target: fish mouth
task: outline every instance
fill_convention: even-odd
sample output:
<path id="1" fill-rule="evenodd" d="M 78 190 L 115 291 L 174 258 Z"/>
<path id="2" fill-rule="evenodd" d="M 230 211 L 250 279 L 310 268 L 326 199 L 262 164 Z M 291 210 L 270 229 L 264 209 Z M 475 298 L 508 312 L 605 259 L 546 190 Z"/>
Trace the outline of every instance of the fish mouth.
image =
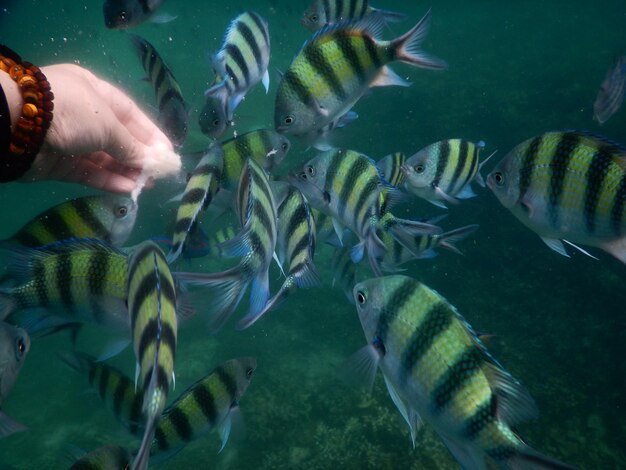
<path id="1" fill-rule="evenodd" d="M 403 173 L 407 176 L 409 175 L 409 168 L 406 164 L 402 164 L 400 168 Z"/>

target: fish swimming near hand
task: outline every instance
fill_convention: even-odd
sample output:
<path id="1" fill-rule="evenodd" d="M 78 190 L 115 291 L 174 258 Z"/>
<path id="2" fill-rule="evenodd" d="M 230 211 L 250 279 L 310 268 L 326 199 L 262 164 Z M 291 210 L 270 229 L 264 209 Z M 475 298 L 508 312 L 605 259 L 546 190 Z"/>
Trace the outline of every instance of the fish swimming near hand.
<path id="1" fill-rule="evenodd" d="M 141 445 L 133 461 L 132 468 L 142 470 L 147 469 L 150 455 L 150 447 L 158 421 L 165 407 L 172 382 L 174 382 L 174 369 L 177 339 L 176 290 L 173 279 L 164 254 L 154 242 L 146 241 L 136 247 L 130 257 L 128 269 L 128 308 L 131 324 L 131 331 L 137 366 L 136 378 L 140 379 L 141 388 L 143 392 L 143 411 L 145 426 Z"/>
<path id="2" fill-rule="evenodd" d="M 25 359 L 30 347 L 30 339 L 28 333 L 24 330 L 0 321 L 0 407 L 8 396 L 12 389 L 19 373 L 24 363 Z M 14 433 L 26 430 L 25 426 L 15 421 L 10 417 L 0 408 L 0 439 L 8 436 Z"/>
<path id="3" fill-rule="evenodd" d="M 217 114 L 222 122 L 232 121 L 234 112 L 249 90 L 261 80 L 267 92 L 269 88 L 269 76 L 268 69 L 270 54 L 270 40 L 267 22 L 255 12 L 247 11 L 237 16 L 229 25 L 221 48 L 218 53 L 214 56 L 212 65 L 216 76 L 215 82 L 205 93 L 205 97 L 211 97 L 216 99 L 212 104 L 218 104 L 221 108 Z"/>
<path id="4" fill-rule="evenodd" d="M 277 132 L 303 136 L 322 128 L 347 113 L 371 87 L 392 85 L 409 86 L 408 82 L 391 70 L 388 64 L 395 61 L 401 61 L 421 68 L 442 69 L 446 67 L 445 61 L 429 57 L 419 48 L 427 34 L 431 19 L 430 10 L 413 28 L 400 37 L 387 42 L 380 38 L 385 26 L 383 15 L 373 14 L 355 22 L 341 22 L 323 29 L 306 42 L 282 77 L 276 96 L 274 122 Z"/>
<path id="5" fill-rule="evenodd" d="M 375 14 L 383 15 L 382 16 L 386 22 L 398 22 L 406 19 L 406 15 L 401 13 L 378 9 L 370 6 L 368 0 L 315 0 L 304 13 L 301 22 L 306 28 L 312 31 L 317 31 L 325 26 L 342 21 L 360 19 L 368 15 Z"/>
<path id="6" fill-rule="evenodd" d="M 424 421 L 433 427 L 463 469 L 487 469 L 487 459 L 503 469 L 523 468 L 569 469 L 573 467 L 541 455 L 525 443 L 514 428 L 518 423 L 535 416 L 536 408 L 530 394 L 489 353 L 475 332 L 454 307 L 435 291 L 408 276 L 393 275 L 369 280 L 356 284 L 353 293 L 359 319 L 369 344 L 358 352 L 346 365 L 346 370 L 356 370 L 364 384 L 371 386 L 378 368 L 382 371 L 386 386 L 394 403 L 409 426 L 414 446 L 417 430 Z"/>
<path id="7" fill-rule="evenodd" d="M 181 147 L 186 139 L 188 131 L 188 106 L 183 97 L 181 89 L 176 79 L 168 66 L 152 44 L 143 38 L 135 34 L 128 34 L 146 73 L 146 79 L 150 81 L 155 93 L 159 113 L 158 122 L 160 127 L 176 147 Z"/>
<path id="8" fill-rule="evenodd" d="M 463 139 L 448 139 L 429 145 L 407 159 L 401 167 L 406 179 L 404 186 L 406 190 L 442 208 L 446 208 L 444 202 L 456 204 L 459 199 L 466 199 L 476 196 L 471 187 L 472 181 L 477 181 L 480 186 L 486 186 L 479 171 L 495 152 L 481 162 L 479 152 L 486 146 L 484 142 L 473 143 Z"/>
<path id="9" fill-rule="evenodd" d="M 613 64 L 607 73 L 605 79 L 602 83 L 596 99 L 593 106 L 594 114 L 594 119 L 600 124 L 605 123 L 612 115 L 616 113 L 623 104 L 626 91 L 626 54 L 615 59 Z"/>
<path id="10" fill-rule="evenodd" d="M 587 245 L 600 248 L 626 264 L 626 148 L 601 136 L 582 131 L 561 131 L 541 134 L 518 145 L 504 157 L 487 177 L 487 184 L 503 206 L 511 211 L 521 222 L 540 236 L 551 249 L 565 256 L 569 256 L 563 242 L 587 255 L 592 256 L 577 244 Z"/>
<path id="11" fill-rule="evenodd" d="M 103 10 L 105 25 L 108 29 L 127 29 L 138 25 L 146 21 L 157 23 L 166 23 L 176 18 L 166 14 L 154 14 L 161 7 L 165 0 L 105 0 L 103 6 Z"/>

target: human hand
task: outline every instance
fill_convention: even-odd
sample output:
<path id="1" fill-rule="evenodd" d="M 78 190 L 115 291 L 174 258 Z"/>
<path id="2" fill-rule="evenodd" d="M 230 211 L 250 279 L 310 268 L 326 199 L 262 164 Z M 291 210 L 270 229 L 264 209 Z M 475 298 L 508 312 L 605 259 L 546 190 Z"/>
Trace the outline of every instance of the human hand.
<path id="1" fill-rule="evenodd" d="M 54 117 L 43 144 L 31 168 L 21 181 L 32 181 L 52 179 L 79 183 L 113 192 L 127 193 L 133 191 L 141 174 L 155 178 L 177 173 L 181 167 L 180 157 L 173 151 L 173 147 L 168 139 L 125 93 L 85 69 L 73 64 L 60 64 L 40 68 L 48 79 L 54 96 Z"/>

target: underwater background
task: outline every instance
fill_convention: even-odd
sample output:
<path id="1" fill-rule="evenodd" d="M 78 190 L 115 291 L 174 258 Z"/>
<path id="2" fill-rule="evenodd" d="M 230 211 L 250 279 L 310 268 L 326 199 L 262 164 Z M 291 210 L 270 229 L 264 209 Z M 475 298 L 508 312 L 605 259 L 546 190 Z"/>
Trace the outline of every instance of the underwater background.
<path id="1" fill-rule="evenodd" d="M 443 251 L 436 259 L 410 262 L 405 273 L 428 284 L 453 303 L 475 329 L 491 335 L 486 347 L 532 394 L 540 411 L 538 419 L 521 425 L 518 430 L 537 451 L 585 469 L 626 469 L 626 265 L 595 249 L 599 262 L 574 251 L 570 259 L 555 254 L 502 207 L 488 189 L 477 189 L 478 196 L 451 208 L 442 225 L 446 230 L 477 222 L 481 229 L 459 245 L 465 256 Z M 487 142 L 486 152 L 499 150 L 485 173 L 516 144 L 543 132 L 568 128 L 589 129 L 626 144 L 626 110 L 622 110 L 601 128 L 592 120 L 592 103 L 613 57 L 626 47 L 626 5 L 623 0 L 502 2 L 493 0 L 416 2 L 377 0 L 373 6 L 406 13 L 410 19 L 388 27 L 393 38 L 405 32 L 432 6 L 432 26 L 423 49 L 449 62 L 449 70 L 434 73 L 396 63 L 394 70 L 414 83 L 409 87 L 377 88 L 354 107 L 360 119 L 337 133 L 337 144 L 359 150 L 376 159 L 398 150 L 410 155 L 431 142 L 455 137 Z M 345 386 L 337 375 L 339 365 L 366 342 L 355 310 L 339 288 L 332 288 L 331 248 L 321 245 L 315 258 L 325 286 L 295 293 L 284 305 L 247 330 L 235 332 L 232 320 L 216 335 L 209 335 L 202 313 L 179 330 L 175 396 L 226 359 L 255 355 L 259 367 L 241 403 L 247 434 L 238 441 L 231 440 L 219 455 L 219 436 L 214 432 L 191 444 L 158 468 L 370 468 L 458 468 L 439 438 L 426 423 L 413 450 L 407 426 L 390 399 L 379 373 L 372 395 Z M 167 0 L 161 10 L 179 17 L 169 24 L 143 24 L 132 30 L 152 43 L 172 69 L 192 110 L 190 134 L 182 153 L 204 149 L 210 141 L 198 131 L 197 117 L 213 75 L 208 56 L 219 48 L 227 23 L 244 9 L 253 9 L 268 20 L 271 34 L 270 93 L 256 86 L 238 109 L 238 133 L 273 125 L 274 98 L 279 77 L 310 34 L 298 22 L 309 1 L 245 1 Z M 138 445 L 88 387 L 87 378 L 69 369 L 56 356 L 71 347 L 66 333 L 34 341 L 17 383 L 2 408 L 30 429 L 0 441 L 0 468 L 52 469 L 69 467 L 68 446 L 89 450 L 107 444 Z M 155 115 L 153 92 L 124 32 L 105 29 L 101 1 L 17 0 L 0 2 L 0 40 L 37 65 L 75 61 L 125 90 L 149 113 Z M 0 185 L 0 238 L 7 238 L 40 211 L 71 198 L 95 192 L 77 185 L 50 183 Z M 182 189 L 182 181 L 164 181 L 140 195 L 138 220 L 127 246 L 167 232 L 174 218 L 173 206 L 164 202 Z M 107 330 L 87 326 L 79 337 L 78 348 L 96 355 L 107 339 Z M 278 172 L 296 168 L 316 154 L 292 139 L 293 147 Z M 416 200 L 396 215 L 428 218 L 443 212 L 426 202 Z M 236 262 L 203 260 L 180 264 L 184 270 L 218 271 Z M 132 377 L 136 364 L 130 347 L 111 362 Z M 281 285 L 277 267 L 271 267 L 272 293 Z"/>

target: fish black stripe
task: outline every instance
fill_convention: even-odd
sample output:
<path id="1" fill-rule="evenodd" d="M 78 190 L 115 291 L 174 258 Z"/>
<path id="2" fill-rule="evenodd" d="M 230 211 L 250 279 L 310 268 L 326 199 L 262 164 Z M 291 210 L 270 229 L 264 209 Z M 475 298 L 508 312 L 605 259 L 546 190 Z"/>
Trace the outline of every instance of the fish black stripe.
<path id="1" fill-rule="evenodd" d="M 237 397 L 237 383 L 233 378 L 222 366 L 218 366 L 214 371 L 214 372 L 226 390 L 229 397 L 233 400 Z"/>
<path id="2" fill-rule="evenodd" d="M 42 245 L 42 241 L 34 234 L 25 229 L 18 231 L 15 237 L 17 242 L 26 247 L 38 247 Z"/>
<path id="3" fill-rule="evenodd" d="M 286 227 L 285 233 L 284 235 L 285 239 L 291 239 L 293 235 L 301 225 L 306 224 L 306 210 L 303 205 L 299 205 L 294 212 L 293 211 Z M 280 216 L 285 216 L 284 211 Z"/>
<path id="4" fill-rule="evenodd" d="M 258 221 L 259 221 L 268 237 L 272 237 L 274 232 L 272 221 L 270 220 L 270 216 L 265 209 L 260 203 L 256 203 L 253 207 L 253 215 L 257 217 Z"/>
<path id="5" fill-rule="evenodd" d="M 348 18 L 351 18 L 349 19 L 355 18 L 357 2 L 357 0 L 348 0 L 349 2 L 349 9 Z"/>
<path id="6" fill-rule="evenodd" d="M 226 64 L 225 66 L 225 70 L 232 83 L 232 85 L 234 89 L 238 89 L 240 83 L 238 78 L 234 72 L 230 65 Z M 228 80 L 226 83 L 229 84 Z"/>
<path id="7" fill-rule="evenodd" d="M 464 428 L 463 435 L 469 439 L 473 439 L 477 437 L 483 429 L 485 429 L 490 423 L 495 421 L 497 404 L 496 396 L 492 394 L 490 400 L 479 406 L 471 417 L 467 419 Z"/>
<path id="8" fill-rule="evenodd" d="M 334 181 L 338 176 L 338 171 L 341 166 L 345 152 L 344 150 L 337 150 L 332 156 L 329 166 L 327 170 L 325 183 L 324 188 L 325 192 L 329 194 L 332 189 Z M 320 215 L 326 216 L 326 214 L 320 213 Z M 341 179 L 344 181 L 346 179 Z"/>
<path id="9" fill-rule="evenodd" d="M 166 397 L 169 390 L 169 378 L 164 368 L 157 364 L 156 371 L 156 387 L 163 389 L 163 393 Z M 145 394 L 149 389 L 150 384 L 152 377 L 153 372 L 154 374 L 154 370 L 151 365 L 145 377 L 143 384 L 143 390 Z"/>
<path id="10" fill-rule="evenodd" d="M 564 133 L 561 137 L 552 156 L 550 164 L 551 173 L 548 191 L 549 195 L 548 210 L 549 218 L 553 227 L 558 227 L 561 197 L 563 193 L 564 185 L 567 175 L 566 171 L 580 141 L 579 135 L 571 133 Z"/>
<path id="11" fill-rule="evenodd" d="M 303 269 L 307 267 L 309 265 L 305 262 L 300 262 L 293 266 L 290 266 L 289 274 L 290 276 L 294 276 L 300 273 Z M 287 285 L 288 280 L 286 280 L 284 285 Z"/>
<path id="12" fill-rule="evenodd" d="M 47 215 L 46 219 L 43 223 L 47 231 L 57 240 L 64 240 L 73 237 L 73 232 L 72 228 L 68 223 L 58 211 L 51 211 L 46 214 Z"/>
<path id="13" fill-rule="evenodd" d="M 623 214 L 626 201 L 626 174 L 622 176 L 619 187 L 616 193 L 613 201 L 613 205 L 611 211 L 611 223 L 614 234 L 618 236 L 622 235 Z"/>
<path id="14" fill-rule="evenodd" d="M 110 227 L 105 227 L 103 224 L 93 212 L 91 206 L 84 197 L 73 200 L 72 204 L 78 215 L 82 220 L 84 224 L 88 226 L 92 232 L 88 237 L 101 238 L 110 243 L 111 235 L 109 231 Z"/>
<path id="15" fill-rule="evenodd" d="M 316 105 L 315 100 L 312 95 L 308 87 L 303 83 L 295 72 L 290 68 L 285 73 L 283 77 L 283 82 L 293 90 L 296 94 L 299 100 L 304 104 L 309 107 L 313 107 Z"/>
<path id="16" fill-rule="evenodd" d="M 542 136 L 536 136 L 529 144 L 524 154 L 522 163 L 519 172 L 519 182 L 520 188 L 519 199 L 521 200 L 529 189 L 532 182 L 533 172 L 536 159 L 538 155 L 538 151 L 542 143 Z"/>
<path id="17" fill-rule="evenodd" d="M 169 449 L 168 439 L 163 430 L 160 422 L 155 431 L 155 438 L 157 442 L 157 446 L 160 450 L 164 451 Z M 161 420 L 163 421 L 167 420 L 167 417 L 165 417 Z"/>
<path id="18" fill-rule="evenodd" d="M 192 394 L 193 398 L 207 420 L 207 421 L 211 427 L 215 426 L 217 418 L 217 411 L 215 407 L 215 401 L 211 391 L 208 387 L 203 384 L 200 384 L 194 388 Z"/>
<path id="19" fill-rule="evenodd" d="M 129 388 L 129 382 L 121 377 L 120 377 L 116 387 L 113 394 L 113 412 L 116 417 L 120 417 L 121 413 L 122 406 L 124 403 L 124 398 L 126 397 L 126 393 Z"/>
<path id="20" fill-rule="evenodd" d="M 351 70 L 355 73 L 358 78 L 359 83 L 364 83 L 367 79 L 366 72 L 359 59 L 355 46 L 356 38 L 359 36 L 350 36 L 342 33 L 337 39 L 336 43 L 342 55 L 349 65 Z M 360 41 L 366 41 L 362 37 Z"/>
<path id="21" fill-rule="evenodd" d="M 389 302 L 387 302 L 389 309 L 384 311 L 380 316 L 376 328 L 375 333 L 384 343 L 386 338 L 389 327 L 397 315 L 404 309 L 406 305 L 411 299 L 419 285 L 417 282 L 412 279 L 408 278 L 403 280 L 389 296 Z"/>
<path id="22" fill-rule="evenodd" d="M 401 365 L 404 376 L 403 379 L 407 381 L 416 365 L 436 340 L 438 336 L 446 330 L 452 321 L 453 316 L 453 312 L 449 305 L 442 301 L 432 305 L 417 329 L 413 333 L 401 357 Z"/>
<path id="23" fill-rule="evenodd" d="M 150 345 L 158 341 L 159 335 L 160 336 L 161 347 L 166 344 L 174 356 L 176 348 L 176 335 L 171 326 L 167 323 L 160 322 L 155 317 L 148 322 L 141 335 L 138 350 L 138 359 L 139 365 L 143 363 L 145 353 Z"/>
<path id="24" fill-rule="evenodd" d="M 129 430 L 132 434 L 137 434 L 139 430 L 139 425 L 141 417 L 143 404 L 143 394 L 139 393 L 135 393 L 131 406 L 129 419 L 130 423 Z"/>
<path id="25" fill-rule="evenodd" d="M 450 147 L 450 143 L 447 139 L 439 143 L 437 151 L 438 157 L 436 171 L 435 176 L 432 183 L 431 183 L 434 188 L 438 187 L 449 160 L 451 148 Z"/>
<path id="26" fill-rule="evenodd" d="M 292 251 L 291 256 L 290 263 L 296 255 L 306 250 L 308 254 L 309 246 L 309 244 L 308 237 L 302 237 L 298 242 Z M 297 269 L 292 266 L 290 266 L 290 271 L 296 271 Z"/>
<path id="27" fill-rule="evenodd" d="M 347 94 L 343 87 L 343 85 L 330 62 L 326 58 L 323 52 L 323 50 L 311 44 L 309 47 L 305 47 L 303 51 L 306 60 L 317 72 L 321 77 L 337 99 L 342 102 L 347 99 Z"/>
<path id="28" fill-rule="evenodd" d="M 174 234 L 177 234 L 183 232 L 191 232 L 191 229 L 190 225 L 192 222 L 192 217 L 185 217 L 181 219 L 180 219 L 175 223 L 174 230 Z"/>
<path id="29" fill-rule="evenodd" d="M 56 281 L 56 285 L 63 304 L 68 310 L 73 311 L 73 296 L 71 288 L 72 284 L 72 273 L 73 259 L 71 253 L 64 252 L 57 258 L 55 273 Z"/>
<path id="30" fill-rule="evenodd" d="M 159 95 L 164 82 L 166 80 L 167 70 L 162 63 L 160 63 L 160 67 L 157 75 L 154 79 L 154 81 L 153 86 L 156 94 Z M 162 107 L 160 103 L 159 104 L 159 109 L 163 108 Z"/>
<path id="31" fill-rule="evenodd" d="M 168 103 L 173 100 L 182 103 L 183 99 L 181 95 L 174 89 L 170 87 L 166 92 L 161 98 L 158 104 L 159 110 L 161 113 Z"/>
<path id="32" fill-rule="evenodd" d="M 359 18 L 363 18 L 366 14 L 367 12 L 368 2 L 364 0 L 361 0 L 361 10 L 359 14 Z"/>
<path id="33" fill-rule="evenodd" d="M 147 244 L 142 246 L 132 254 L 132 262 L 129 266 L 128 280 L 132 280 L 135 276 L 136 270 L 142 264 L 146 258 L 152 258 L 154 252 L 156 248 L 156 246 L 152 244 Z"/>
<path id="34" fill-rule="evenodd" d="M 373 38 L 367 35 L 362 36 L 364 45 L 366 50 L 372 61 L 374 65 L 374 69 L 380 68 L 383 64 L 379 55 L 379 51 Z M 389 52 L 390 54 L 393 52 Z"/>
<path id="35" fill-rule="evenodd" d="M 325 14 L 327 23 L 332 21 L 332 19 L 330 17 L 331 9 L 330 0 L 323 0 L 323 7 Z"/>
<path id="36" fill-rule="evenodd" d="M 461 140 L 460 142 L 458 160 L 457 160 L 453 175 L 448 186 L 445 190 L 446 194 L 450 192 L 455 188 L 456 184 L 462 173 L 465 167 L 468 156 L 468 144 L 466 140 Z M 459 189 L 463 187 L 468 181 L 464 181 L 462 185 L 460 185 Z M 468 172 L 467 178 L 469 178 L 472 172 Z"/>
<path id="37" fill-rule="evenodd" d="M 253 20 L 256 25 L 258 29 L 262 34 L 264 38 L 265 44 L 262 46 L 268 46 L 270 42 L 266 24 L 265 24 L 263 19 L 257 14 L 253 12 L 249 12 L 249 17 Z"/>
<path id="38" fill-rule="evenodd" d="M 337 0 L 335 1 L 336 5 L 336 12 L 335 12 L 337 20 L 338 19 L 342 19 L 343 15 L 343 0 Z"/>
<path id="39" fill-rule="evenodd" d="M 167 419 L 169 420 L 180 439 L 186 442 L 190 442 L 193 438 L 193 431 L 191 425 L 187 416 L 183 411 L 178 408 L 174 407 L 167 415 Z"/>
<path id="40" fill-rule="evenodd" d="M 229 57 L 236 63 L 240 70 L 242 74 L 245 81 L 246 85 L 250 82 L 250 73 L 248 65 L 245 60 L 241 51 L 236 45 L 232 44 L 228 44 L 224 47 Z M 234 77 L 235 75 L 229 72 L 229 76 Z"/>
<path id="41" fill-rule="evenodd" d="M 337 205 L 338 214 L 341 220 L 346 220 L 345 213 L 348 208 L 348 202 L 352 191 L 356 189 L 355 184 L 361 175 L 363 168 L 361 158 L 355 158 L 346 173 L 343 186 L 342 184 L 341 192 L 338 197 Z M 353 215 L 356 217 L 356 213 Z"/>
<path id="42" fill-rule="evenodd" d="M 378 187 L 379 183 L 376 177 L 371 177 L 367 182 L 363 188 L 355 206 L 354 211 L 354 216 L 358 217 L 368 200 L 371 195 Z M 369 218 L 365 217 L 362 221 L 356 221 L 366 224 Z M 359 229 L 364 229 L 364 226 L 359 226 Z"/>
<path id="43" fill-rule="evenodd" d="M 108 387 L 108 383 L 110 378 L 110 372 L 108 367 L 100 367 L 100 373 L 98 379 L 98 392 L 102 400 L 106 399 L 105 398 Z"/>
<path id="44" fill-rule="evenodd" d="M 155 67 L 157 66 L 158 56 L 156 52 L 153 48 L 149 47 L 147 43 L 144 44 L 144 50 L 146 54 L 149 54 L 147 63 L 145 66 L 145 70 L 148 75 L 148 79 L 152 79 L 152 75 Z M 154 87 L 154 81 L 153 84 Z"/>
<path id="45" fill-rule="evenodd" d="M 256 41 L 255 35 L 248 25 L 244 22 L 241 21 L 237 23 L 237 31 L 239 32 L 250 48 L 254 57 L 256 62 L 257 68 L 259 75 L 263 70 L 263 60 L 261 51 Z M 248 82 L 249 80 L 248 76 L 247 78 Z"/>
<path id="46" fill-rule="evenodd" d="M 477 347 L 472 346 L 465 350 L 440 378 L 437 385 L 431 395 L 434 403 L 434 407 L 435 411 L 440 411 L 447 406 L 457 392 L 461 390 L 466 382 L 472 379 L 473 376 L 481 370 L 480 367 L 483 359 L 483 355 Z"/>
<path id="47" fill-rule="evenodd" d="M 202 187 L 203 188 L 194 188 L 185 193 L 181 201 L 181 205 L 186 204 L 197 204 L 204 200 L 206 193 L 206 189 Z"/>
<path id="48" fill-rule="evenodd" d="M 141 311 L 143 303 L 156 292 L 156 281 L 154 272 L 151 272 L 142 278 L 134 293 L 129 292 L 129 296 L 133 294 L 133 301 L 132 306 L 129 301 L 132 330 L 134 330 L 137 317 Z"/>
<path id="49" fill-rule="evenodd" d="M 596 214 L 601 195 L 602 187 L 612 163 L 612 158 L 609 147 L 603 146 L 598 149 L 594 154 L 592 158 L 591 163 L 587 171 L 587 180 L 585 190 L 584 213 L 585 225 L 588 233 L 593 234 L 596 227 Z"/>
<path id="50" fill-rule="evenodd" d="M 89 291 L 92 296 L 98 296 L 103 293 L 111 265 L 111 254 L 104 250 L 96 250 L 91 256 L 87 275 L 89 283 Z"/>

